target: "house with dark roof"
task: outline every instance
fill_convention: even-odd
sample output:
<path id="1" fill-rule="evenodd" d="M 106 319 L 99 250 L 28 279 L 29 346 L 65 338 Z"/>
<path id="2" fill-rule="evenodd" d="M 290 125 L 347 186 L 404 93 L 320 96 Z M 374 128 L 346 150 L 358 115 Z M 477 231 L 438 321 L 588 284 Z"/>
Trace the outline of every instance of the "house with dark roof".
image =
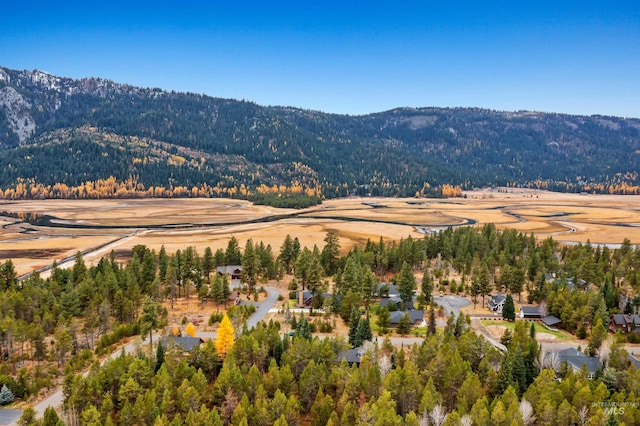
<path id="1" fill-rule="evenodd" d="M 490 310 L 491 310 L 496 313 L 501 314 L 506 299 L 506 295 L 502 293 L 499 293 L 491 297 L 487 304 Z"/>
<path id="2" fill-rule="evenodd" d="M 383 282 L 379 283 L 376 290 L 376 294 L 380 297 L 389 297 L 387 298 L 395 297 L 399 296 L 399 290 L 397 286 Z"/>
<path id="3" fill-rule="evenodd" d="M 390 312 L 390 326 L 394 327 L 398 325 L 400 321 L 407 312 L 410 317 L 413 324 L 416 325 L 420 325 L 424 320 L 424 311 L 422 310 L 411 309 L 406 311 L 394 311 Z"/>
<path id="4" fill-rule="evenodd" d="M 229 296 L 228 299 L 233 305 L 237 305 L 240 303 L 241 297 L 241 293 L 237 290 L 233 291 L 232 291 Z"/>
<path id="5" fill-rule="evenodd" d="M 536 306 L 526 305 L 521 307 L 519 315 L 521 319 L 541 319 L 542 315 L 540 314 L 540 310 L 538 306 Z"/>
<path id="6" fill-rule="evenodd" d="M 343 359 L 347 362 L 349 366 L 354 364 L 359 366 L 361 359 L 365 353 L 364 349 L 361 347 L 356 347 L 358 348 L 353 348 L 339 353 L 336 359 L 337 363 L 341 363 Z"/>
<path id="7" fill-rule="evenodd" d="M 556 352 L 550 352 L 544 355 L 546 360 L 552 357 L 556 357 L 559 364 L 564 364 L 567 368 L 571 368 L 575 372 L 579 372 L 584 368 L 586 369 L 588 379 L 593 379 L 598 369 L 599 369 L 603 366 L 596 357 L 590 357 L 574 348 L 570 348 Z"/>
<path id="8" fill-rule="evenodd" d="M 215 271 L 220 275 L 229 275 L 232 280 L 241 280 L 242 266 L 240 265 L 228 265 L 226 266 L 218 266 Z"/>
<path id="9" fill-rule="evenodd" d="M 162 345 L 169 349 L 172 348 L 179 348 L 186 352 L 190 353 L 195 347 L 205 342 L 201 337 L 181 336 L 166 336 L 161 339 Z"/>
<path id="10" fill-rule="evenodd" d="M 402 300 L 397 296 L 388 298 L 384 298 L 380 300 L 380 307 L 388 306 L 390 310 L 394 311 L 403 310 L 402 304 Z M 404 307 L 408 310 L 412 310 L 414 308 L 414 304 L 413 300 L 406 303 Z"/>
<path id="11" fill-rule="evenodd" d="M 541 319 L 542 323 L 549 329 L 554 331 L 558 330 L 557 326 L 563 322 L 558 318 L 552 315 L 548 315 Z"/>
<path id="12" fill-rule="evenodd" d="M 619 329 L 622 333 L 627 334 L 632 332 L 640 334 L 640 316 L 636 314 L 631 315 L 627 314 L 614 314 L 610 316 L 609 325 L 609 330 L 615 334 Z"/>

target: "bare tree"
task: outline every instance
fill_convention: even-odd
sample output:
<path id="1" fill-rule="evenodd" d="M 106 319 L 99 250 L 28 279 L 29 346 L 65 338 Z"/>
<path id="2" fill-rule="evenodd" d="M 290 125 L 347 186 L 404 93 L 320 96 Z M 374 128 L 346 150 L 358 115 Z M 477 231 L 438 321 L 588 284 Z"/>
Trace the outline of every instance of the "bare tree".
<path id="1" fill-rule="evenodd" d="M 378 366 L 380 370 L 382 378 L 386 377 L 386 375 L 390 372 L 392 368 L 392 364 L 390 359 L 388 355 L 383 355 L 379 357 L 378 362 Z"/>
<path id="2" fill-rule="evenodd" d="M 533 409 L 531 403 L 527 400 L 523 398 L 519 405 L 519 409 L 525 426 L 528 426 L 534 424 L 536 418 L 535 417 Z"/>
<path id="3" fill-rule="evenodd" d="M 442 426 L 445 422 L 448 416 L 448 414 L 441 404 L 436 404 L 429 414 L 429 418 L 431 419 L 431 424 L 434 426 Z"/>
<path id="4" fill-rule="evenodd" d="M 466 414 L 462 416 L 460 420 L 460 425 L 463 426 L 471 426 L 473 425 L 473 421 L 472 417 L 468 414 Z"/>
<path id="5" fill-rule="evenodd" d="M 598 351 L 598 356 L 599 360 L 603 363 L 605 363 L 608 361 L 611 351 L 612 338 L 610 335 L 608 338 L 603 341 Z"/>
<path id="6" fill-rule="evenodd" d="M 542 301 L 539 306 L 539 313 L 543 318 L 547 316 L 548 314 L 548 310 L 546 301 Z"/>
<path id="7" fill-rule="evenodd" d="M 582 426 L 586 426 L 589 422 L 590 421 L 589 410 L 586 404 L 585 403 L 578 411 L 578 417 Z"/>
<path id="8" fill-rule="evenodd" d="M 547 353 L 541 351 L 534 363 L 536 367 L 540 370 L 545 369 L 551 369 L 556 372 L 560 371 L 561 363 L 558 354 L 555 352 L 545 352 Z"/>

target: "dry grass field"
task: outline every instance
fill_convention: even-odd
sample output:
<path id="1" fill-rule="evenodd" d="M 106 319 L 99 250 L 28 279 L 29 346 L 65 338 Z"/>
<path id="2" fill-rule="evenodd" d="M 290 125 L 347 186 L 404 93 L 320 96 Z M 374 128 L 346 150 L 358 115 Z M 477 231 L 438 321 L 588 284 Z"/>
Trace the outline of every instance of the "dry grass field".
<path id="1" fill-rule="evenodd" d="M 70 200 L 56 200 L 0 202 L 0 212 L 47 214 L 55 218 L 51 225 L 29 224 L 17 218 L 0 215 L 0 260 L 12 259 L 22 274 L 72 255 L 79 250 L 87 252 L 85 260 L 94 261 L 114 250 L 123 259 L 135 244 L 144 244 L 157 250 L 163 245 L 170 252 L 194 245 L 201 254 L 208 245 L 213 249 L 224 248 L 233 234 L 243 246 L 248 238 L 271 245 L 276 252 L 287 234 L 298 237 L 302 245 L 322 247 L 327 231 L 337 232 L 344 251 L 356 245 L 362 245 L 370 238 L 377 241 L 381 236 L 386 240 L 414 237 L 419 238 L 428 230 L 451 226 L 493 223 L 500 229 L 512 228 L 544 238 L 550 236 L 563 243 L 587 242 L 615 246 L 628 237 L 633 244 L 640 244 L 640 196 L 620 196 L 555 193 L 535 190 L 498 188 L 465 192 L 464 198 L 446 199 L 351 198 L 325 201 L 322 205 L 298 211 L 254 205 L 246 201 L 223 199 Z"/>

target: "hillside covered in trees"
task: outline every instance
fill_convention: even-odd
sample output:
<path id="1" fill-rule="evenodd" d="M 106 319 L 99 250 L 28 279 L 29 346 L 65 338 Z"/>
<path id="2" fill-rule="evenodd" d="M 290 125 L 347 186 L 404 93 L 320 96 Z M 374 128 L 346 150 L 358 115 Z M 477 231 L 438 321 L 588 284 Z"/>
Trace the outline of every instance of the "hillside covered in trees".
<path id="1" fill-rule="evenodd" d="M 339 197 L 352 194 L 392 196 L 441 195 L 444 184 L 465 189 L 493 185 L 527 185 L 559 191 L 582 191 L 612 193 L 638 193 L 640 162 L 640 120 L 598 116 L 578 116 L 533 112 L 503 112 L 472 108 L 403 108 L 362 116 L 339 115 L 286 107 L 264 107 L 249 102 L 129 86 L 94 78 L 77 80 L 57 77 L 38 71 L 18 71 L 0 68 L 0 161 L 5 165 L 0 172 L 0 187 L 3 198 L 174 196 L 216 196 L 252 198 L 265 203 L 294 199 L 293 204 L 318 203 L 322 197 Z M 103 181 L 114 181 L 117 185 L 103 185 Z"/>
<path id="2" fill-rule="evenodd" d="M 540 242 L 514 230 L 499 231 L 492 225 L 451 229 L 419 239 L 407 238 L 397 242 L 371 241 L 342 255 L 338 238 L 328 232 L 324 247 L 302 248 L 297 238 L 287 235 L 278 254 L 270 246 L 248 240 L 243 249 L 233 236 L 225 249 L 198 253 L 192 246 L 173 253 L 134 246 L 129 263 L 116 262 L 114 253 L 89 268 L 79 254 L 72 269 L 57 268 L 47 280 L 36 274 L 19 283 L 10 260 L 0 266 L 0 353 L 0 382 L 6 386 L 5 396 L 24 400 L 60 382 L 64 395 L 64 416 L 69 424 L 106 425 L 119 424 L 182 425 L 221 424 L 407 425 L 436 424 L 518 425 L 639 424 L 640 371 L 631 364 L 620 334 L 607 338 L 603 325 L 614 312 L 637 312 L 640 305 L 640 250 L 625 241 L 619 249 L 609 249 L 584 245 L 561 247 L 550 238 Z M 353 336 L 318 337 L 308 322 L 326 324 L 342 320 L 350 326 L 383 316 L 375 301 L 379 279 L 391 276 L 403 300 L 417 295 L 417 304 L 429 308 L 435 290 L 484 297 L 499 290 L 541 302 L 571 331 L 583 327 L 590 344 L 584 350 L 605 362 L 591 380 L 586 371 L 575 372 L 544 357 L 526 322 L 518 321 L 512 333 L 502 341 L 508 349 L 501 353 L 469 328 L 466 318 L 451 316 L 444 327 L 427 326 L 423 342 L 401 347 L 390 344 L 383 326 L 376 333 L 376 343 L 364 343 L 359 364 L 350 365 L 339 356 L 354 343 Z M 304 288 L 315 294 L 332 293 L 320 306 L 326 312 L 312 317 L 294 315 L 247 330 L 241 324 L 250 312 L 242 306 L 225 310 L 236 331 L 222 357 L 215 342 L 206 342 L 188 354 L 143 346 L 134 356 L 124 354 L 102 365 L 95 361 L 133 335 L 146 336 L 167 326 L 166 318 L 176 299 L 198 296 L 226 306 L 229 287 L 226 278 L 215 273 L 216 265 L 242 265 L 242 281 L 248 294 L 257 292 L 262 282 L 286 279 L 291 290 Z M 26 425 L 39 425 L 28 409 L 20 422 Z M 569 289 L 568 280 L 585 280 L 586 289 Z M 221 320 L 211 303 L 212 321 Z M 418 284 L 415 272 L 421 271 L 424 277 Z"/>

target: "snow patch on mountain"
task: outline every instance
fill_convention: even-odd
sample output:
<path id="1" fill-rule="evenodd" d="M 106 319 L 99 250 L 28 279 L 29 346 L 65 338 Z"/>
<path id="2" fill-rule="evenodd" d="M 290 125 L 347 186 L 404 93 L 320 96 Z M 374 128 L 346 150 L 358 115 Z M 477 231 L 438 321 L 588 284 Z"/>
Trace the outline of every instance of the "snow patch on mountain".
<path id="1" fill-rule="evenodd" d="M 0 106 L 5 112 L 11 128 L 18 136 L 20 143 L 25 142 L 35 131 L 35 122 L 30 114 L 32 106 L 21 94 L 12 87 L 7 86 L 0 89 Z"/>

